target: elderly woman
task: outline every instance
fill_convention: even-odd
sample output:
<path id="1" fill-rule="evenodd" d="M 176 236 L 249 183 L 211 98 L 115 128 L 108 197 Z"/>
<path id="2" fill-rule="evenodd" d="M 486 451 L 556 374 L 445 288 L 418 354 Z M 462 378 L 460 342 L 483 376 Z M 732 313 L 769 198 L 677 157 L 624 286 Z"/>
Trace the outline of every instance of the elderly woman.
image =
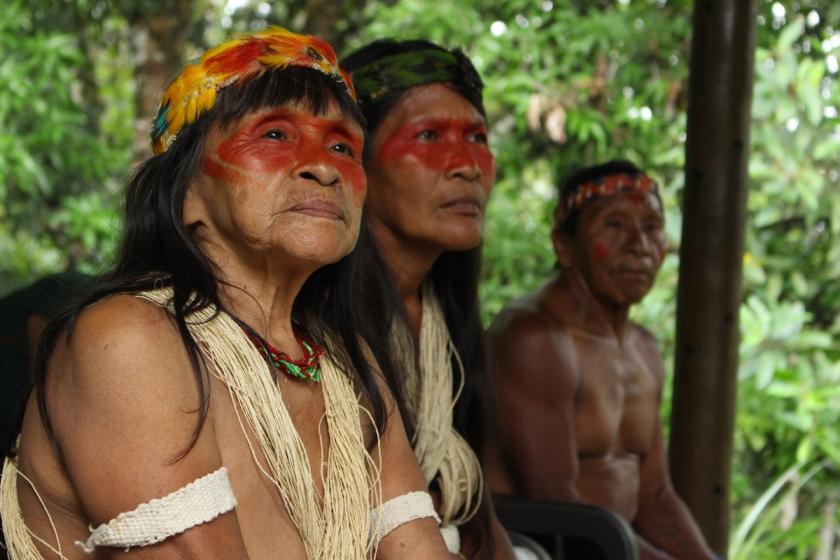
<path id="1" fill-rule="evenodd" d="M 447 50 L 429 42 L 380 40 L 363 47 L 342 61 L 353 77 L 368 126 L 370 141 L 365 151 L 365 167 L 369 183 L 366 217 L 375 244 L 363 267 L 368 278 L 363 284 L 363 307 L 369 314 L 369 322 L 380 330 L 378 339 L 388 341 L 389 360 L 401 374 L 391 380 L 420 465 L 436 499 L 448 550 L 476 557 L 511 558 L 511 548 L 488 503 L 480 507 L 486 500 L 479 463 L 467 440 L 480 441 L 482 426 L 475 393 L 486 377 L 477 294 L 484 212 L 495 177 L 494 157 L 487 145 L 487 128 L 482 98 L 482 82 L 468 58 L 459 50 Z"/>
<path id="2" fill-rule="evenodd" d="M 362 165 L 363 134 L 353 88 L 329 45 L 310 37 L 272 29 L 222 44 L 187 66 L 166 91 L 152 133 L 155 155 L 140 166 L 128 186 L 123 241 L 116 266 L 82 302 L 48 327 L 36 372 L 36 384 L 23 416 L 18 450 L 6 462 L 1 493 L 4 533 L 13 559 L 60 558 L 344 559 L 448 557 L 430 498 L 391 397 L 368 358 L 377 352 L 375 337 L 366 338 L 352 301 L 358 257 L 355 251 L 367 185 Z"/>

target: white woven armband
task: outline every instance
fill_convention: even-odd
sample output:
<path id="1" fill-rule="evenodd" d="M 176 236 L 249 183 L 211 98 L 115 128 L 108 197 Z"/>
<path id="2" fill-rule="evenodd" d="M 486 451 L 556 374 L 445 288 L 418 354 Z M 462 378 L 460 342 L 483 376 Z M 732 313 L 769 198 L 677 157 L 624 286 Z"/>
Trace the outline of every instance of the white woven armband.
<path id="1" fill-rule="evenodd" d="M 132 511 L 120 514 L 111 521 L 96 528 L 91 528 L 91 533 L 86 542 L 76 541 L 77 545 L 87 552 L 93 552 L 97 546 L 125 548 L 145 546 L 157 543 L 193 527 L 207 522 L 231 510 L 236 506 L 236 501 L 224 466 L 218 470 L 198 479 L 162 498 L 152 500 L 139 506 Z"/>
<path id="2" fill-rule="evenodd" d="M 398 496 L 389 500 L 378 507 L 371 512 L 371 523 L 374 543 L 379 543 L 385 536 L 398 527 L 413 520 L 424 518 L 433 518 L 439 525 L 440 519 L 435 511 L 431 496 L 425 491 L 415 491 Z"/>

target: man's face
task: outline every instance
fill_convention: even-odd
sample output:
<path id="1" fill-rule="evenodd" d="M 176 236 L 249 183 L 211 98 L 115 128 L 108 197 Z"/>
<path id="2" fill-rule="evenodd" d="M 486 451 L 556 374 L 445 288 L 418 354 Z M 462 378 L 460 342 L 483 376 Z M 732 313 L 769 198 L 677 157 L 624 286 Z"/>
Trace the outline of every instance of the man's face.
<path id="1" fill-rule="evenodd" d="M 200 174 L 191 186 L 185 204 L 184 216 L 186 224 L 201 223 L 206 226 L 211 239 L 244 258 L 255 255 L 277 255 L 293 266 L 303 262 L 318 266 L 337 261 L 352 250 L 358 236 L 362 208 L 366 192 L 366 181 L 361 161 L 363 134 L 358 124 L 333 105 L 322 115 L 315 115 L 298 103 L 255 111 L 223 128 L 214 126 L 208 134 L 202 156 Z"/>
<path id="2" fill-rule="evenodd" d="M 597 298 L 613 306 L 629 306 L 638 302 L 649 292 L 666 253 L 667 246 L 663 229 L 664 222 L 659 199 L 652 193 L 634 193 L 630 192 L 602 198 L 585 205 L 581 211 L 574 238 L 569 240 L 568 263 L 579 272 Z"/>
<path id="3" fill-rule="evenodd" d="M 495 177 L 494 158 L 487 145 L 487 129 L 483 117 L 468 100 L 443 84 L 432 84 L 412 89 L 395 104 L 371 139 L 374 155 L 366 168 L 370 182 L 369 207 L 372 219 L 389 228 L 395 236 L 406 241 L 444 251 L 473 249 L 481 241 L 485 208 Z"/>

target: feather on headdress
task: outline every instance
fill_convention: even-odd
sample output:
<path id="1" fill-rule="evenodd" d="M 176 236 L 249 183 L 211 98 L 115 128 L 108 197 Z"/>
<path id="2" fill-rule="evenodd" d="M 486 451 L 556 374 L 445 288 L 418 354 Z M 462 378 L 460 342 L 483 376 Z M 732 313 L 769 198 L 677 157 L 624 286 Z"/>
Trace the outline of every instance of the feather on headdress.
<path id="1" fill-rule="evenodd" d="M 336 54 L 327 42 L 313 36 L 296 34 L 279 27 L 273 27 L 263 31 L 233 39 L 207 51 L 198 59 L 187 65 L 169 85 L 164 93 L 157 116 L 153 122 L 151 134 L 153 150 L 156 156 L 166 151 L 183 127 L 193 122 L 201 115 L 213 107 L 218 91 L 239 81 L 254 78 L 269 70 L 291 67 L 302 67 L 316 70 L 334 79 L 342 85 L 352 99 L 356 99 L 354 87 L 349 75 L 339 67 Z"/>
<path id="2" fill-rule="evenodd" d="M 589 201 L 597 198 L 611 196 L 622 193 L 635 192 L 642 193 L 657 192 L 657 185 L 654 180 L 642 173 L 636 174 L 619 173 L 610 175 L 578 185 L 572 190 L 564 194 L 566 213 L 579 209 Z"/>

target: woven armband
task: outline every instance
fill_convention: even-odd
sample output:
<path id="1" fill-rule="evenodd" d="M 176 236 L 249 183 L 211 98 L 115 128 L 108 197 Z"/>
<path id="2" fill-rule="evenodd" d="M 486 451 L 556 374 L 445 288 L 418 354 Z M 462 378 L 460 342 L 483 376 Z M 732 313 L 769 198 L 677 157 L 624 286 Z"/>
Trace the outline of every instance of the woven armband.
<path id="1" fill-rule="evenodd" d="M 435 510 L 431 497 L 427 492 L 415 491 L 398 496 L 389 500 L 378 507 L 371 512 L 371 523 L 374 543 L 377 543 L 388 534 L 399 526 L 414 520 L 424 518 L 432 518 L 439 524 L 440 520 Z"/>
<path id="2" fill-rule="evenodd" d="M 154 499 L 139 506 L 131 512 L 122 513 L 108 523 L 92 528 L 90 536 L 86 542 L 76 541 L 77 545 L 87 552 L 93 552 L 97 546 L 124 548 L 139 547 L 154 544 L 181 533 L 193 527 L 207 522 L 231 510 L 237 505 L 227 474 L 227 468 L 223 467 L 218 470 L 196 480 L 160 499 Z"/>

